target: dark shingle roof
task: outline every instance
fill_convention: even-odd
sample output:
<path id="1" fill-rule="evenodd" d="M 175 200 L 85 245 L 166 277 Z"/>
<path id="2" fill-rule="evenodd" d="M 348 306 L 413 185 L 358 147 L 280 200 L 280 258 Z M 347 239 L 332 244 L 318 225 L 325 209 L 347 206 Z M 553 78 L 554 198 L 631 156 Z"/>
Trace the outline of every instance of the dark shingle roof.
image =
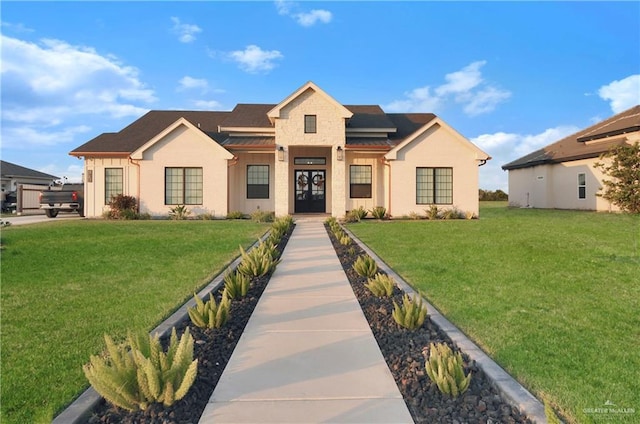
<path id="1" fill-rule="evenodd" d="M 238 104 L 228 115 L 221 125 L 223 127 L 251 127 L 264 128 L 273 126 L 266 113 L 276 106 L 275 104 Z"/>
<path id="2" fill-rule="evenodd" d="M 395 126 L 389 119 L 382 109 L 377 105 L 346 105 L 345 107 L 353 113 L 353 115 L 348 122 L 348 128 L 368 128 L 375 129 L 379 128 L 382 129 L 395 128 Z"/>
<path id="3" fill-rule="evenodd" d="M 587 128 L 506 164 L 502 166 L 502 170 L 520 169 L 548 163 L 556 163 L 597 157 L 614 147 L 624 143 L 619 137 L 608 140 L 605 138 L 630 132 L 640 131 L 640 104 Z M 592 140 L 602 140 L 595 143 L 586 143 Z"/>
<path id="4" fill-rule="evenodd" d="M 391 135 L 392 142 L 396 143 L 396 144 L 437 117 L 432 113 L 393 113 L 387 115 L 397 129 L 396 133 Z"/>
<path id="5" fill-rule="evenodd" d="M 4 177 L 23 177 L 43 179 L 48 179 L 55 180 L 59 179 L 59 177 L 48 174 L 8 162 L 0 160 L 0 174 Z"/>

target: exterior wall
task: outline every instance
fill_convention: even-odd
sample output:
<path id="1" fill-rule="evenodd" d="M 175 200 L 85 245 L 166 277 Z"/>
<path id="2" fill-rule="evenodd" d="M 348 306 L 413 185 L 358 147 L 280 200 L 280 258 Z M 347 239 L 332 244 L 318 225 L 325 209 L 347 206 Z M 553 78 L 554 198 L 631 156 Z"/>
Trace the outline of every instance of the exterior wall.
<path id="1" fill-rule="evenodd" d="M 227 173 L 228 161 L 220 156 L 220 152 L 224 150 L 212 140 L 205 139 L 195 131 L 190 130 L 184 126 L 180 126 L 142 153 L 144 159 L 139 161 L 140 171 L 140 211 L 155 216 L 166 216 L 174 205 L 165 205 L 165 167 L 203 167 L 203 200 L 202 205 L 187 205 L 188 209 L 194 214 L 210 213 L 216 216 L 226 216 L 228 209 L 227 189 L 228 185 L 228 178 Z"/>
<path id="2" fill-rule="evenodd" d="M 85 217 L 101 217 L 103 213 L 109 210 L 109 206 L 105 201 L 105 168 L 123 168 L 123 194 L 138 198 L 138 170 L 136 166 L 130 163 L 127 158 L 86 158 L 84 169 L 85 209 Z"/>
<path id="3" fill-rule="evenodd" d="M 596 195 L 602 187 L 601 181 L 607 177 L 599 170 L 592 166 L 600 159 L 594 158 L 549 165 L 544 165 L 533 167 L 513 170 L 509 170 L 509 205 L 520 207 L 568 209 L 606 211 L 619 211 L 619 208 L 608 201 Z M 579 173 L 584 173 L 586 182 L 586 199 L 578 199 L 578 177 Z"/>
<path id="4" fill-rule="evenodd" d="M 353 152 L 346 153 L 346 172 L 345 179 L 346 183 L 345 187 L 346 191 L 346 209 L 350 210 L 362 207 L 366 210 L 370 210 L 377 206 L 382 206 L 387 207 L 386 194 L 385 186 L 386 182 L 384 169 L 385 165 L 381 162 L 382 154 L 369 154 Z M 372 198 L 350 198 L 350 165 L 370 165 L 372 168 Z"/>
<path id="5" fill-rule="evenodd" d="M 443 127 L 438 125 L 431 128 L 399 151 L 396 160 L 390 161 L 391 182 L 390 207 L 388 211 L 395 217 L 409 214 L 413 212 L 423 215 L 430 205 L 416 203 L 416 167 L 449 167 L 453 169 L 453 203 L 449 205 L 437 205 L 439 209 L 455 208 L 478 215 L 479 211 L 478 189 L 479 181 L 479 170 L 475 152 L 465 139 Z"/>
<path id="6" fill-rule="evenodd" d="M 331 147 L 331 157 L 327 157 L 327 166 L 331 166 L 331 194 L 327 193 L 331 200 L 327 200 L 327 212 L 335 216 L 343 216 L 346 208 L 345 191 L 345 170 L 344 161 L 337 161 L 336 154 L 336 146 L 345 146 L 345 123 L 336 106 L 325 97 L 311 89 L 308 89 L 281 109 L 279 118 L 275 120 L 276 142 L 277 148 L 282 145 L 285 150 L 285 161 L 275 161 L 275 209 L 276 215 L 282 215 L 294 213 L 294 202 L 292 194 L 292 178 L 294 168 L 292 152 L 296 151 L 295 146 L 324 147 Z M 316 115 L 316 133 L 304 133 L 304 119 L 304 115 Z M 303 155 L 296 153 L 299 157 Z"/>
<path id="7" fill-rule="evenodd" d="M 273 152 L 265 153 L 250 153 L 236 152 L 237 162 L 229 167 L 229 212 L 240 211 L 246 214 L 250 214 L 256 210 L 269 211 L 275 211 L 275 193 L 276 189 L 275 166 L 275 160 Z M 269 199 L 247 199 L 247 165 L 269 165 Z"/>

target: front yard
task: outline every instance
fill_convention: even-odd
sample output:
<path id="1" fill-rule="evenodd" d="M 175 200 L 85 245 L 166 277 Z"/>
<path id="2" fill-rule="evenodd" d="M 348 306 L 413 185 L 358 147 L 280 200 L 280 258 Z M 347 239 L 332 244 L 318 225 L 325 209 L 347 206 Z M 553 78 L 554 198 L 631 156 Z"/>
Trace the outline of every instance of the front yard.
<path id="1" fill-rule="evenodd" d="M 481 206 L 481 219 L 469 221 L 398 221 L 381 223 L 369 221 L 348 225 L 349 229 L 369 246 L 409 283 L 423 291 L 427 298 L 497 361 L 539 398 L 547 399 L 573 422 L 633 422 L 640 419 L 640 260 L 640 216 L 568 211 L 509 209 L 502 203 L 486 203 Z M 602 413 L 603 409 L 616 409 L 613 413 Z"/>
<path id="2" fill-rule="evenodd" d="M 127 329 L 149 331 L 181 305 L 237 255 L 239 245 L 248 246 L 268 229 L 268 225 L 244 221 L 72 221 L 2 228 L 1 295 L 2 327 L 1 340 L 1 423 L 50 422 L 53 417 L 89 385 L 80 367 L 104 346 L 103 335 L 125 336 Z"/>

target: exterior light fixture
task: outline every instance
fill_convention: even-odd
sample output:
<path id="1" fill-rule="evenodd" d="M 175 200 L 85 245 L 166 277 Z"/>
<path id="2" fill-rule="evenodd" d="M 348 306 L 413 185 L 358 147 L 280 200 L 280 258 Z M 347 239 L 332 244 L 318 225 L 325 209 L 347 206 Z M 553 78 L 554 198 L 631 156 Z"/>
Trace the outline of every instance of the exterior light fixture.
<path id="1" fill-rule="evenodd" d="M 278 156 L 278 160 L 280 161 L 284 161 L 284 148 L 283 146 L 279 146 L 277 154 Z"/>
<path id="2" fill-rule="evenodd" d="M 341 146 L 338 146 L 337 149 L 337 156 L 336 154 L 337 160 L 342 161 L 344 158 L 344 152 Z"/>

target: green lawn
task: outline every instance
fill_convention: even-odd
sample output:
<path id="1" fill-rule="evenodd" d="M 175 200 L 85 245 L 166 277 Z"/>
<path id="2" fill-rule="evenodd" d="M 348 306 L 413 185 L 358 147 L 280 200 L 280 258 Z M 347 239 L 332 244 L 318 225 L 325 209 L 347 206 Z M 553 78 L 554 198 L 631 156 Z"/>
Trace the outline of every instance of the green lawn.
<path id="1" fill-rule="evenodd" d="M 1 276 L 1 423 L 48 422 L 88 386 L 81 368 L 91 354 L 100 352 L 103 345 L 103 334 L 124 335 L 127 329 L 150 331 L 205 284 L 238 254 L 240 244 L 247 247 L 268 229 L 267 225 L 244 221 L 73 221 L 9 227 L 2 229 Z"/>
<path id="2" fill-rule="evenodd" d="M 414 287 L 424 291 L 429 300 L 517 379 L 540 398 L 548 399 L 573 422 L 616 422 L 621 416 L 586 414 L 585 408 L 612 408 L 603 404 L 612 401 L 616 408 L 635 409 L 635 414 L 625 417 L 626 422 L 640 422 L 640 216 L 571 211 L 511 209 L 504 203 L 482 203 L 479 220 L 366 222 L 349 225 L 349 229 Z"/>

